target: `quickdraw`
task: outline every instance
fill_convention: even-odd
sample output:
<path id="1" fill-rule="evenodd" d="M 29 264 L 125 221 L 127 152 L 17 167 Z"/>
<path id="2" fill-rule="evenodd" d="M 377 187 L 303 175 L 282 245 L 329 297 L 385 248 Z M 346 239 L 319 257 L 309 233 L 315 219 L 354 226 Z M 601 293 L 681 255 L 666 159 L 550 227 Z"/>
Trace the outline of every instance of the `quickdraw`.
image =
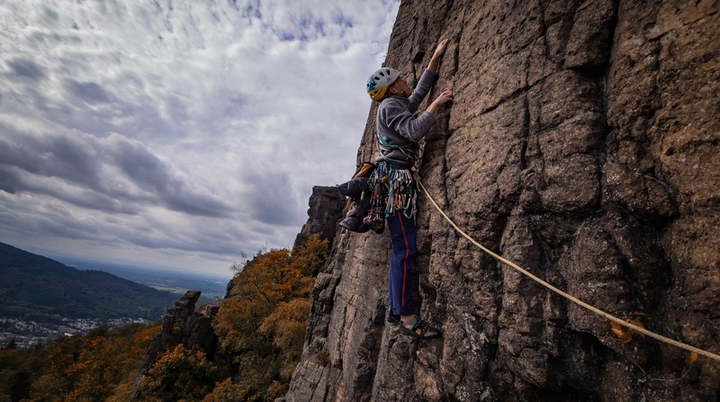
<path id="1" fill-rule="evenodd" d="M 368 186 L 371 190 L 371 197 L 367 216 L 364 221 L 368 225 L 372 228 L 378 227 L 382 227 L 387 216 L 391 216 L 398 211 L 402 211 L 403 215 L 409 219 L 414 219 L 415 215 L 416 195 L 416 188 L 411 170 L 386 161 L 381 161 L 371 176 L 368 182 Z"/>

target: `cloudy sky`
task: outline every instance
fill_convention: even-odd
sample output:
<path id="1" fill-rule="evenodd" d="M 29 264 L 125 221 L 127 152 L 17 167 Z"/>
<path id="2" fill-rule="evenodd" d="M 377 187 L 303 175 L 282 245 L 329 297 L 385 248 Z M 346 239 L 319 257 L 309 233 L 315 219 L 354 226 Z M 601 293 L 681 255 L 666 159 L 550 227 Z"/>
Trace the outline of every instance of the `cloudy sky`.
<path id="1" fill-rule="evenodd" d="M 364 91 L 365 80 L 382 62 L 400 0 L 202 0 L 3 0 L 0 4 L 0 241 L 37 253 L 43 250 L 109 260 L 228 274 L 228 266 L 261 249 L 289 247 L 306 219 L 307 203 L 313 185 L 334 185 L 347 180 L 354 170 L 356 153 L 371 101 Z"/>

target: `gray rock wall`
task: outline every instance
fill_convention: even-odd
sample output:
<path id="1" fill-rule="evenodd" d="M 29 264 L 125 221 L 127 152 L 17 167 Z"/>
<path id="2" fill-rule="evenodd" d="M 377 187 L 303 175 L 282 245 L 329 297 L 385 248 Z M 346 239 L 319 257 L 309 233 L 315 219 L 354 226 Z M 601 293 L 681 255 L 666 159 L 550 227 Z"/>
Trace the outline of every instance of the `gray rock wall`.
<path id="1" fill-rule="evenodd" d="M 618 317 L 639 319 L 647 329 L 716 353 L 720 352 L 720 118 L 720 4 L 716 1 L 533 1 L 415 0 L 401 3 L 386 62 L 417 80 L 441 37 L 452 39 L 440 68 L 441 78 L 428 100 L 448 86 L 454 89 L 455 103 L 443 112 L 425 142 L 421 173 L 425 186 L 456 223 L 478 241 L 558 287 Z M 420 200 L 416 295 L 422 316 L 444 331 L 443 339 L 415 342 L 384 321 L 390 243 L 388 235 L 344 233 L 337 238 L 330 268 L 318 276 L 307 344 L 285 400 L 295 401 L 720 401 L 720 363 L 702 357 L 690 366 L 682 350 L 636 335 L 626 344 L 611 332 L 609 322 L 555 295 L 510 268 L 496 262 L 457 234 L 421 195 Z M 359 147 L 359 161 L 374 159 L 374 106 Z"/>

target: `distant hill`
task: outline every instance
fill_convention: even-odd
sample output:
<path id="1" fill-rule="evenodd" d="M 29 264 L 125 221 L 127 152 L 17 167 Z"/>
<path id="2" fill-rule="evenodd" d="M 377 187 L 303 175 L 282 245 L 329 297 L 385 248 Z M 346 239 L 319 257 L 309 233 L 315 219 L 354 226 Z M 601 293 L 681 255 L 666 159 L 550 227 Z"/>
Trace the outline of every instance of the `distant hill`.
<path id="1" fill-rule="evenodd" d="M 160 319 L 166 308 L 171 307 L 179 297 L 175 294 L 154 289 L 113 275 L 105 272 L 78 270 L 42 256 L 30 253 L 0 242 L 0 316 L 15 317 L 40 321 L 46 321 L 54 315 L 71 318 L 97 318 L 104 319 L 124 317 L 143 318 L 153 320 Z"/>

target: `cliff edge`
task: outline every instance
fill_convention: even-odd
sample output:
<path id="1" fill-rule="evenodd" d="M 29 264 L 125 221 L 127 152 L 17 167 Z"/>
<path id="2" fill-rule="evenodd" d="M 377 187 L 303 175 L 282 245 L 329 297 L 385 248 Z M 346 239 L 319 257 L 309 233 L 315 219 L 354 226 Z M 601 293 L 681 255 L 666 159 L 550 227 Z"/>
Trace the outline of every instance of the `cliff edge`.
<path id="1" fill-rule="evenodd" d="M 720 234 L 720 99 L 720 4 L 716 1 L 627 0 L 494 2 L 417 0 L 402 1 L 385 62 L 417 80 L 441 37 L 452 39 L 439 70 L 440 78 L 428 100 L 447 87 L 454 88 L 455 104 L 443 111 L 425 142 L 420 173 L 424 183 L 446 213 L 473 238 L 559 288 L 614 315 L 640 321 L 647 329 L 715 353 L 720 352 Z M 396 326 L 386 323 L 387 266 L 391 249 L 388 235 L 343 233 L 336 238 L 329 269 L 317 277 L 305 349 L 285 400 L 294 401 L 719 401 L 720 363 L 702 357 L 690 364 L 681 349 L 635 335 L 626 343 L 612 332 L 608 321 L 565 300 L 483 253 L 453 230 L 422 194 L 419 199 L 416 297 L 423 317 L 444 331 L 441 340 L 416 341 L 400 334 Z M 358 162 L 374 159 L 374 105 L 358 151 Z"/>

